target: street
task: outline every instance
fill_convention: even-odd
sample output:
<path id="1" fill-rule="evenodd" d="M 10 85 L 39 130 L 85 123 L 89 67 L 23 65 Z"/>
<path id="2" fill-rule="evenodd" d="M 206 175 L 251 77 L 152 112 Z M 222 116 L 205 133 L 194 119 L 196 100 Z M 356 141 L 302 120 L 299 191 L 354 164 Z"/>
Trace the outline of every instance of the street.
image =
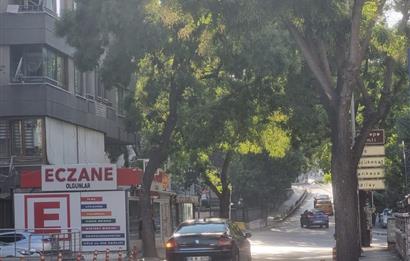
<path id="1" fill-rule="evenodd" d="M 301 207 L 286 220 L 275 225 L 272 228 L 261 231 L 254 232 L 251 239 L 252 247 L 252 255 L 254 261 L 271 260 L 308 260 L 313 261 L 318 260 L 331 260 L 332 256 L 332 247 L 336 244 L 333 238 L 334 228 L 334 217 L 330 217 L 330 226 L 328 229 L 324 228 L 301 228 L 299 219 L 301 214 L 304 210 L 313 208 L 313 197 L 316 193 L 323 194 L 328 194 L 331 196 L 331 185 L 309 185 L 310 193 Z"/>

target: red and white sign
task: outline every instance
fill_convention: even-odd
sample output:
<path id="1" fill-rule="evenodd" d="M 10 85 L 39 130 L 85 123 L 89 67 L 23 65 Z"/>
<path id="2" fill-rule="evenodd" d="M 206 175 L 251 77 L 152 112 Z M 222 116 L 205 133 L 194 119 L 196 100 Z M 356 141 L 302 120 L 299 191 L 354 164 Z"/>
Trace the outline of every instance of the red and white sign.
<path id="1" fill-rule="evenodd" d="M 33 230 L 37 233 L 57 233 L 71 231 L 81 231 L 81 245 L 83 251 L 95 251 L 93 250 L 105 251 L 108 246 L 112 250 L 126 250 L 127 245 L 126 212 L 126 200 L 125 191 L 101 191 L 97 192 L 80 192 L 58 193 L 33 193 L 21 194 L 17 193 L 14 195 L 15 213 L 15 225 L 16 229 L 29 230 Z"/>
<path id="2" fill-rule="evenodd" d="M 113 190 L 117 189 L 117 170 L 115 165 L 109 164 L 99 164 L 93 165 L 86 164 L 82 165 L 43 165 L 41 169 L 41 183 L 42 191 L 79 191 L 102 190 Z"/>

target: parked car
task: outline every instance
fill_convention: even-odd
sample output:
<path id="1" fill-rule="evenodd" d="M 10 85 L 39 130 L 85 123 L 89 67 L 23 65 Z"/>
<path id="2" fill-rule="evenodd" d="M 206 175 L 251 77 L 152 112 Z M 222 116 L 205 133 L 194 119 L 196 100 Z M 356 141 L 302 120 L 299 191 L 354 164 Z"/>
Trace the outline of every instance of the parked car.
<path id="1" fill-rule="evenodd" d="M 319 194 L 315 196 L 314 199 L 314 204 L 313 204 L 314 206 L 312 207 L 316 208 L 316 204 L 318 200 L 329 200 L 330 202 L 330 198 L 329 195 L 325 194 Z"/>
<path id="2" fill-rule="evenodd" d="M 166 261 L 229 261 L 227 260 L 237 261 L 242 260 L 247 261 L 251 260 L 250 243 L 248 239 L 252 235 L 249 233 L 245 233 L 235 224 L 225 219 L 213 218 L 206 218 L 204 219 L 192 220 L 181 223 L 166 243 Z"/>
<path id="3" fill-rule="evenodd" d="M 51 237 L 47 235 L 39 234 L 32 233 L 27 231 L 22 232 L 18 232 L 13 230 L 7 231 L 0 231 L 0 256 L 29 256 L 38 255 L 41 253 L 45 253 L 57 250 L 57 242 Z"/>
<path id="4" fill-rule="evenodd" d="M 329 200 L 317 200 L 315 207 L 316 209 L 320 209 L 321 210 L 326 214 L 330 216 L 332 216 L 334 214 L 333 211 L 333 206 L 331 201 Z"/>
<path id="5" fill-rule="evenodd" d="M 387 227 L 388 220 L 391 216 L 392 218 L 392 210 L 388 208 L 385 208 L 381 213 L 380 218 L 380 222 L 382 227 L 385 228 Z"/>
<path id="6" fill-rule="evenodd" d="M 313 209 L 311 210 L 306 210 L 301 214 L 300 221 L 301 227 L 308 227 L 316 226 L 329 228 L 329 220 L 328 215 L 325 214 L 322 210 L 318 209 Z"/>

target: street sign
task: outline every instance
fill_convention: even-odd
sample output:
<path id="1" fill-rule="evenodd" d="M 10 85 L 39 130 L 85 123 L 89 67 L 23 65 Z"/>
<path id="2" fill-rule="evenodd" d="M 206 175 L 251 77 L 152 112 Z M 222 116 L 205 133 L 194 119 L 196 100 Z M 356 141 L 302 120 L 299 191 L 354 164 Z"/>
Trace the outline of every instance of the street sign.
<path id="1" fill-rule="evenodd" d="M 385 154 L 385 149 L 384 145 L 375 145 L 373 146 L 365 146 L 363 150 L 362 157 L 365 156 L 384 156 Z"/>
<path id="2" fill-rule="evenodd" d="M 383 157 L 362 157 L 359 162 L 358 167 L 359 168 L 364 168 L 379 167 L 383 167 L 384 165 L 385 157 L 381 156 Z"/>
<path id="3" fill-rule="evenodd" d="M 358 182 L 359 191 L 360 190 L 384 190 L 385 188 L 384 180 L 382 179 L 360 179 Z"/>
<path id="4" fill-rule="evenodd" d="M 360 179 L 379 178 L 384 178 L 385 176 L 385 172 L 384 168 L 362 168 L 364 169 L 359 169 L 357 170 L 358 178 Z"/>
<path id="5" fill-rule="evenodd" d="M 371 130 L 366 140 L 366 145 L 383 145 L 385 142 L 384 130 L 382 129 L 374 129 L 376 130 Z"/>

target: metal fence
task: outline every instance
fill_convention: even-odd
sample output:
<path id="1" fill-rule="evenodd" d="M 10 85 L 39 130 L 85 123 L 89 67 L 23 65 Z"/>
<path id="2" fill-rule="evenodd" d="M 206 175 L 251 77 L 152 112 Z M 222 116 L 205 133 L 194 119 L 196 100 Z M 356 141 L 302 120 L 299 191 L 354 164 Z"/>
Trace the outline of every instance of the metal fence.
<path id="1" fill-rule="evenodd" d="M 77 229 L 66 229 L 58 231 L 48 228 L 31 230 L 17 229 L 0 229 L 0 257 L 30 257 L 51 256 L 55 256 L 59 253 L 66 257 L 74 256 L 77 253 L 81 252 L 81 232 Z"/>

